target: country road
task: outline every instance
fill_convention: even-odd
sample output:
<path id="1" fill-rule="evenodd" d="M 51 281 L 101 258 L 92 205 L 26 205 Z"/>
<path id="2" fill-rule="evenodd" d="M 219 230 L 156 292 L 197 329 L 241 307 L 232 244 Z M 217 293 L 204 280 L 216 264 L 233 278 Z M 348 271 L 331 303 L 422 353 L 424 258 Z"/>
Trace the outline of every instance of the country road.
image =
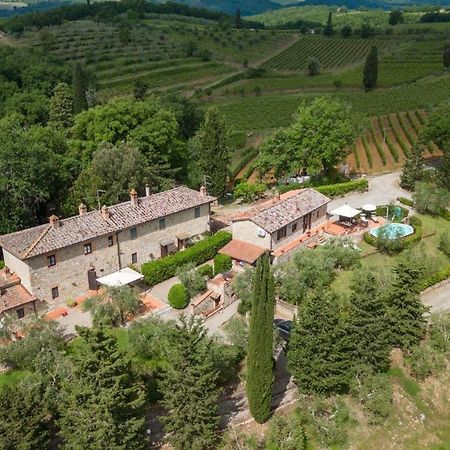
<path id="1" fill-rule="evenodd" d="M 440 286 L 429 290 L 423 293 L 421 296 L 423 303 L 431 308 L 431 312 L 434 313 L 442 312 L 450 310 L 450 278 Z"/>

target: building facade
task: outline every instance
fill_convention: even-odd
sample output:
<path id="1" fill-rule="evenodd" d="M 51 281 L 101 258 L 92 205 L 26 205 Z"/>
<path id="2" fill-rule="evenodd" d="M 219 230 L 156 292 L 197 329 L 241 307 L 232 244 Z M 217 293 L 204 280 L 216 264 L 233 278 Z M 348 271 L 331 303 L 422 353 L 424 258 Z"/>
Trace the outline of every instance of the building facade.
<path id="1" fill-rule="evenodd" d="M 308 188 L 288 192 L 263 203 L 252 209 L 231 219 L 233 240 L 219 251 L 232 257 L 236 262 L 244 264 L 253 264 L 260 255 L 266 251 L 272 252 L 287 246 L 327 221 L 327 205 L 331 199 L 312 189 Z"/>
<path id="2" fill-rule="evenodd" d="M 170 253 L 183 249 L 190 240 L 196 239 L 210 229 L 210 204 L 216 199 L 207 195 L 204 189 L 198 192 L 183 186 L 163 192 L 139 198 L 134 190 L 130 192 L 130 201 L 109 207 L 103 206 L 101 211 L 87 211 L 85 205 L 80 205 L 78 216 L 61 220 L 53 215 L 48 224 L 9 234 L 0 237 L 0 244 L 3 249 L 5 265 L 20 278 L 23 286 L 38 299 L 50 302 L 58 302 L 76 297 L 97 286 L 96 279 L 128 266 L 140 267 L 142 263 L 165 256 Z"/>

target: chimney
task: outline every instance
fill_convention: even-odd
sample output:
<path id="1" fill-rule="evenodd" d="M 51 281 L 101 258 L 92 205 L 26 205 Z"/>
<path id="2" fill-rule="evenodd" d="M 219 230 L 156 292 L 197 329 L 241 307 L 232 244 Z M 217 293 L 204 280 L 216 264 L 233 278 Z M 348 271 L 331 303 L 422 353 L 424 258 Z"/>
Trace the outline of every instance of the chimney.
<path id="1" fill-rule="evenodd" d="M 51 215 L 49 219 L 50 224 L 53 229 L 57 229 L 60 225 L 59 221 L 59 217 L 55 215 Z"/>
<path id="2" fill-rule="evenodd" d="M 85 206 L 82 202 L 79 206 L 79 215 L 82 216 L 86 214 L 87 213 L 87 209 L 86 204 Z"/>
<path id="3" fill-rule="evenodd" d="M 150 195 L 150 187 L 148 183 L 145 186 L 145 193 L 146 197 L 149 197 Z"/>
<path id="4" fill-rule="evenodd" d="M 207 190 L 205 186 L 203 184 L 200 188 L 200 190 L 199 190 L 201 195 L 204 196 L 208 195 L 207 194 Z"/>
<path id="5" fill-rule="evenodd" d="M 103 205 L 101 209 L 101 213 L 102 217 L 104 220 L 108 220 L 110 218 L 110 214 L 107 206 L 105 205 Z"/>
<path id="6" fill-rule="evenodd" d="M 138 206 L 138 195 L 135 189 L 133 188 L 130 192 L 130 199 L 132 206 Z"/>

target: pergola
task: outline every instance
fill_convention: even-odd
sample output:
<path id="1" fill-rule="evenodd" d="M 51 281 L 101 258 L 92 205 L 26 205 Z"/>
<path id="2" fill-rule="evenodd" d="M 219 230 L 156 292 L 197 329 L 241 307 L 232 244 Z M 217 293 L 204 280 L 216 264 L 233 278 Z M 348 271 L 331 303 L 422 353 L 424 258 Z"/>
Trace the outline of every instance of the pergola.
<path id="1" fill-rule="evenodd" d="M 352 219 L 361 213 L 361 211 L 352 207 L 347 204 L 345 204 L 341 206 L 330 212 L 330 214 L 335 216 L 339 216 L 339 221 L 341 222 L 345 222 L 349 220 L 351 221 Z"/>
<path id="2" fill-rule="evenodd" d="M 98 278 L 97 277 L 97 282 L 105 286 L 112 287 L 118 287 L 126 285 L 142 280 L 144 277 L 142 274 L 132 269 L 127 267 L 128 268 L 121 269 L 108 275 Z"/>

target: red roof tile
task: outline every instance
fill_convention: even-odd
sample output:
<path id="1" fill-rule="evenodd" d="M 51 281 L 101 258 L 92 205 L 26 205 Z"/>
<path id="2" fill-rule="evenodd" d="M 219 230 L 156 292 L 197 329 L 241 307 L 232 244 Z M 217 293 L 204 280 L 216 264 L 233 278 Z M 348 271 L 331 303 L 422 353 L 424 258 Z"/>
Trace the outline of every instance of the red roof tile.
<path id="1" fill-rule="evenodd" d="M 242 241 L 234 239 L 218 251 L 219 253 L 228 255 L 232 258 L 239 261 L 243 261 L 252 264 L 262 255 L 266 252 L 265 248 Z"/>
<path id="2" fill-rule="evenodd" d="M 109 219 L 104 219 L 100 211 L 95 211 L 61 220 L 58 227 L 54 228 L 49 224 L 42 225 L 2 236 L 0 238 L 0 245 L 9 252 L 21 259 L 25 259 L 89 240 L 173 214 L 185 210 L 213 202 L 215 198 L 185 187 L 180 187 L 145 197 L 139 198 L 137 207 L 129 201 L 108 207 Z"/>

